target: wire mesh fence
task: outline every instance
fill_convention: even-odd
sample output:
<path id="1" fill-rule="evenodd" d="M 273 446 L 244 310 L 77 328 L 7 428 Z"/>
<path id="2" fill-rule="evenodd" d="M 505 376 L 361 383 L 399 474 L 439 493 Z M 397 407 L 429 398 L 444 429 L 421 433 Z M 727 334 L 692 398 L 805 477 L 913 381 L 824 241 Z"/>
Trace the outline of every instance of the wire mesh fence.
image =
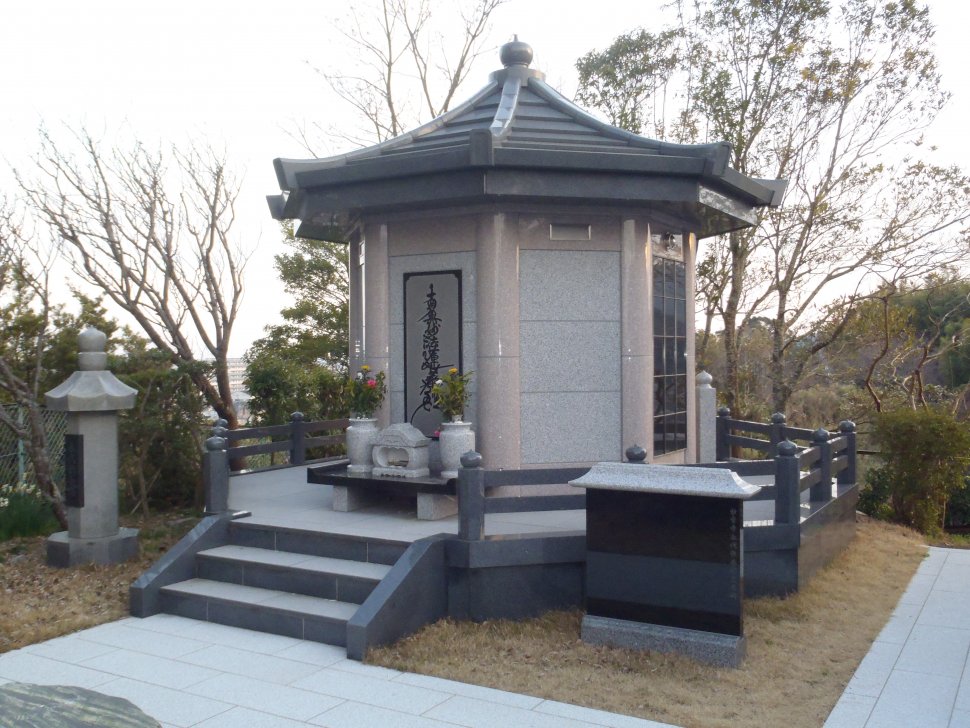
<path id="1" fill-rule="evenodd" d="M 34 475 L 34 469 L 25 443 L 9 428 L 0 425 L 0 485 L 26 484 L 37 485 Z M 48 444 L 49 461 L 55 483 L 62 487 L 64 482 L 64 462 L 63 455 L 66 426 L 66 412 L 43 409 L 42 411 Z M 2 405 L 12 419 L 22 423 L 26 417 L 26 410 L 16 405 Z"/>

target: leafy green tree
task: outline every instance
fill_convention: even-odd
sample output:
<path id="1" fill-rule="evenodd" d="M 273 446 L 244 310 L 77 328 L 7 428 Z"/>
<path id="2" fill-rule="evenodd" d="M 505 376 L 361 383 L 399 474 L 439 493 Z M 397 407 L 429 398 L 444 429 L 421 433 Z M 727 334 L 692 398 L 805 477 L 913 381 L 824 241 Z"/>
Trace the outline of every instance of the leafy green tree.
<path id="1" fill-rule="evenodd" d="M 206 421 L 203 413 L 206 405 L 191 376 L 183 367 L 174 366 L 166 353 L 150 346 L 146 340 L 129 334 L 120 343 L 121 352 L 112 359 L 111 368 L 120 379 L 138 391 L 134 408 L 120 413 L 119 429 L 120 451 L 119 475 L 129 509 L 147 515 L 151 507 L 168 507 L 201 506 L 204 498 L 201 475 L 201 458 L 203 433 Z"/>
<path id="2" fill-rule="evenodd" d="M 293 411 L 300 411 L 309 419 L 334 419 L 346 416 L 346 410 L 342 389 L 345 376 L 324 365 L 313 363 L 307 365 L 289 357 L 286 352 L 276 353 L 261 352 L 248 360 L 246 382 L 251 398 L 250 402 L 251 420 L 259 424 L 278 424 L 288 421 Z"/>
<path id="3" fill-rule="evenodd" d="M 347 247 L 340 239 L 340 233 L 335 228 L 332 241 L 309 240 L 295 237 L 291 223 L 283 223 L 284 238 L 292 251 L 276 255 L 275 263 L 281 278 L 295 302 L 281 311 L 283 323 L 267 327 L 267 335 L 254 342 L 247 354 L 247 390 L 251 396 L 250 405 L 251 421 L 262 424 L 277 424 L 287 421 L 292 412 L 299 411 L 311 419 L 329 419 L 346 416 L 339 388 L 348 367 L 348 286 Z"/>
<path id="4" fill-rule="evenodd" d="M 268 326 L 266 336 L 254 342 L 248 355 L 251 360 L 280 356 L 303 365 L 323 364 L 337 371 L 346 371 L 348 356 L 348 309 L 349 295 L 347 247 L 339 230 L 334 229 L 332 240 L 322 241 L 295 237 L 292 222 L 286 222 L 281 225 L 286 243 L 291 251 L 275 255 L 275 265 L 288 293 L 294 297 L 293 305 L 285 307 L 280 311 L 284 323 Z"/>
<path id="5" fill-rule="evenodd" d="M 732 145 L 732 167 L 751 176 L 789 180 L 786 204 L 763 214 L 759 227 L 711 240 L 698 265 L 698 286 L 705 299 L 705 325 L 699 355 L 703 355 L 715 317 L 725 324 L 719 340 L 725 351 L 725 396 L 737 413 L 741 391 L 740 353 L 744 330 L 760 315 L 771 320 L 772 347 L 767 369 L 772 385 L 772 410 L 783 410 L 795 386 L 827 347 L 841 336 L 857 296 L 851 293 L 844 305 L 827 310 L 842 317 L 818 322 L 819 301 L 834 285 L 868 273 L 893 286 L 965 257 L 965 232 L 956 232 L 969 215 L 970 181 L 958 170 L 927 165 L 914 156 L 923 130 L 946 100 L 932 49 L 933 28 L 926 7 L 879 0 L 844 0 L 836 6 L 820 0 L 707 0 L 695 4 L 679 3 L 681 24 L 657 33 L 638 31 L 622 36 L 606 51 L 589 54 L 580 60 L 580 101 L 600 107 L 612 120 L 652 136 L 683 142 L 726 141 Z"/>

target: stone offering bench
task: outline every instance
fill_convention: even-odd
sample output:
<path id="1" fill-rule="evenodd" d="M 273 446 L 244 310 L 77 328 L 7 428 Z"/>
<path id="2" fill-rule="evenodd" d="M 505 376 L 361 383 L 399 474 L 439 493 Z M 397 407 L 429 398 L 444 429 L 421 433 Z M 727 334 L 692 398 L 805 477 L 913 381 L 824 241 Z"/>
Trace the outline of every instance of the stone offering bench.
<path id="1" fill-rule="evenodd" d="M 456 494 L 456 480 L 430 476 L 414 477 L 378 476 L 370 474 L 349 473 L 344 462 L 308 467 L 306 482 L 333 486 L 333 510 L 347 512 L 384 502 L 390 497 L 413 499 L 416 503 L 418 520 L 436 520 L 457 514 L 458 508 Z"/>

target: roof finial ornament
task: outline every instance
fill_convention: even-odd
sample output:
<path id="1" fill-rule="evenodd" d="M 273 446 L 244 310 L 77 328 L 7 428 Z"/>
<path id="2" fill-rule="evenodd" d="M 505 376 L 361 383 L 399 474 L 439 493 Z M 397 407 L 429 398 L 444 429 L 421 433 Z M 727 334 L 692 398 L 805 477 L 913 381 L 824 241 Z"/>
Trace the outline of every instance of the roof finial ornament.
<path id="1" fill-rule="evenodd" d="M 523 41 L 519 41 L 516 33 L 514 40 L 503 45 L 500 50 L 500 60 L 506 68 L 516 65 L 525 67 L 529 66 L 533 59 L 533 50 L 531 46 Z"/>

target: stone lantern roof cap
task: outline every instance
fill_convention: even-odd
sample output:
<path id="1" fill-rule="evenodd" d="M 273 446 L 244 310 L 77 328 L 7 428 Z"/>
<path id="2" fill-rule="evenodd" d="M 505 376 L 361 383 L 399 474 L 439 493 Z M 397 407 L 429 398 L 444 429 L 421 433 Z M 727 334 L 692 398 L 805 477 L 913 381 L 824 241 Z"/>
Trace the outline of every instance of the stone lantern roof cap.
<path id="1" fill-rule="evenodd" d="M 106 412 L 130 409 L 134 406 L 137 390 L 125 384 L 107 370 L 106 335 L 95 328 L 89 326 L 78 336 L 79 352 L 79 368 L 63 383 L 46 393 L 46 404 L 49 409 L 70 412 Z"/>

